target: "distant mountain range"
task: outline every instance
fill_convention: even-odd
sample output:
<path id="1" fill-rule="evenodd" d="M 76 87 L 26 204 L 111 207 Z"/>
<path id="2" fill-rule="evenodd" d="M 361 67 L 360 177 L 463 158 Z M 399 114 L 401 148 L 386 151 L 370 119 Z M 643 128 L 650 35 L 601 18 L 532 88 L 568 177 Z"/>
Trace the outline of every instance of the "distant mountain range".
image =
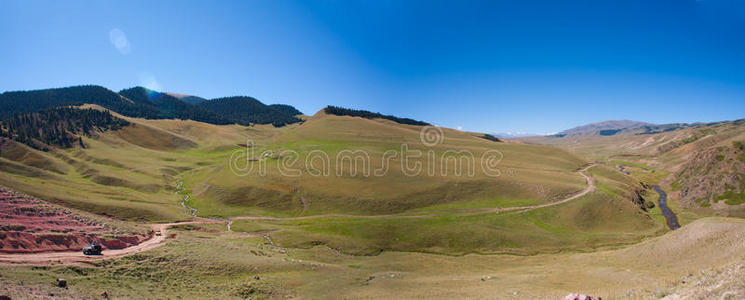
<path id="1" fill-rule="evenodd" d="M 686 128 L 694 126 L 701 123 L 685 124 L 687 123 L 655 124 L 644 122 L 628 120 L 609 120 L 575 127 L 550 136 L 555 138 L 572 137 L 612 136 L 626 134 L 651 134 L 664 132 Z"/>
<path id="2" fill-rule="evenodd" d="M 84 104 L 96 104 L 126 116 L 153 119 L 189 119 L 202 122 L 221 125 L 228 124 L 272 124 L 277 127 L 303 121 L 296 116 L 302 113 L 290 105 L 275 104 L 267 105 L 252 97 L 230 97 L 210 100 L 196 96 L 159 92 L 140 87 L 125 89 L 117 93 L 101 86 L 89 85 L 40 90 L 7 92 L 0 94 L 0 120 L 6 120 L 18 114 L 32 113 L 56 107 Z"/>
<path id="3" fill-rule="evenodd" d="M 514 138 L 528 137 L 537 136 L 543 136 L 544 134 L 535 133 L 519 132 L 491 132 L 493 133 L 489 133 L 489 135 L 499 138 L 509 139 Z"/>

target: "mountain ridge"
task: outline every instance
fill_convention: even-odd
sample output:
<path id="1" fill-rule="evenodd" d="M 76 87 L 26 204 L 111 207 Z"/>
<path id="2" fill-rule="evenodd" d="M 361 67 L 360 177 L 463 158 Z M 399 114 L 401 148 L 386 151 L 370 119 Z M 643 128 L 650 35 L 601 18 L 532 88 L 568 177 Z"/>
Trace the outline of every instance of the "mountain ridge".
<path id="1" fill-rule="evenodd" d="M 303 121 L 295 116 L 301 113 L 294 106 L 283 104 L 275 104 L 267 105 L 254 98 L 238 96 L 232 98 L 252 99 L 254 105 L 233 107 L 227 106 L 222 109 L 215 109 L 212 101 L 219 99 L 208 100 L 197 96 L 154 91 L 139 86 L 122 90 L 118 93 L 102 86 L 94 85 L 80 85 L 67 87 L 21 91 L 6 91 L 0 95 L 0 120 L 5 120 L 16 114 L 32 113 L 63 106 L 75 106 L 85 104 L 95 104 L 125 116 L 149 119 L 187 119 L 219 125 L 234 124 L 249 125 L 253 123 L 260 124 L 272 124 L 277 127 Z"/>
<path id="2" fill-rule="evenodd" d="M 597 134 L 604 135 L 603 133 L 610 133 L 615 130 L 620 131 L 624 129 L 634 128 L 644 126 L 654 126 L 655 124 L 645 122 L 629 120 L 606 120 L 608 121 L 595 122 L 571 128 L 560 132 L 556 135 L 570 136 L 593 135 Z"/>

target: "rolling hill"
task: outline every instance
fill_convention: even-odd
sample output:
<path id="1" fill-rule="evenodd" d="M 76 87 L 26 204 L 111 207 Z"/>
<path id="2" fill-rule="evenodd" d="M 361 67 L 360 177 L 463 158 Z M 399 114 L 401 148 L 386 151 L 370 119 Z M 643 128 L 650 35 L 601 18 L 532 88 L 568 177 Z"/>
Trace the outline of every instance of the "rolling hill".
<path id="1" fill-rule="evenodd" d="M 190 197 L 186 204 L 196 209 L 199 216 L 226 218 L 254 215 L 286 217 L 312 216 L 307 222 L 267 220 L 240 220 L 236 227 L 279 228 L 273 235 L 279 244 L 296 247 L 325 243 L 348 253 L 369 254 L 387 250 L 422 251 L 443 253 L 500 252 L 530 253 L 592 247 L 627 242 L 658 233 L 663 228 L 638 205 L 638 192 L 646 189 L 636 182 L 615 176 L 604 166 L 596 166 L 587 171 L 599 183 L 598 190 L 571 203 L 520 214 L 493 214 L 493 209 L 551 204 L 583 191 L 588 185 L 578 172 L 588 162 L 570 153 L 549 147 L 514 143 L 499 143 L 483 138 L 483 134 L 409 124 L 410 119 L 370 114 L 359 116 L 329 114 L 324 110 L 302 122 L 283 127 L 265 126 L 217 125 L 189 120 L 135 118 L 114 114 L 132 125 L 91 136 L 82 136 L 85 147 L 60 148 L 44 153 L 11 141 L 0 151 L 0 176 L 8 187 L 75 208 L 128 220 L 175 220 L 190 218 L 173 193 L 180 179 Z M 157 93 L 153 99 L 144 88 L 122 91 L 122 98 L 136 104 L 158 106 L 158 99 L 171 96 Z M 253 150 L 247 163 L 266 167 L 265 173 L 241 174 L 235 170 L 235 154 Z M 497 176 L 485 174 L 481 160 L 487 154 L 496 155 Z M 285 166 L 301 172 L 297 177 L 284 175 L 278 166 Z M 361 150 L 367 158 L 358 166 L 360 157 L 342 157 Z M 423 153 L 420 160 L 406 161 L 403 150 L 408 154 Z M 425 130 L 434 130 L 435 143 L 425 142 Z M 418 174 L 407 174 L 407 167 L 420 165 L 424 168 Z M 235 98 L 222 101 L 241 101 L 260 107 L 260 102 Z M 436 228 L 431 235 L 415 234 L 427 227 Z M 379 238 L 395 233 L 400 243 Z M 324 153 L 309 166 L 305 162 L 319 153 Z M 328 155 L 327 166 L 317 165 Z M 349 235 L 360 227 L 367 230 Z M 318 169 L 326 176 L 314 175 Z M 428 154 L 437 161 L 428 162 Z"/>
<path id="2" fill-rule="evenodd" d="M 480 134 L 442 128 L 442 143 L 428 146 L 422 143 L 422 126 L 402 124 L 386 119 L 332 115 L 321 111 L 301 124 L 265 138 L 252 138 L 249 149 L 234 147 L 233 153 L 250 156 L 240 164 L 253 164 L 253 172 L 242 173 L 231 168 L 232 161 L 226 155 L 222 165 L 200 167 L 184 175 L 184 185 L 190 193 L 189 204 L 201 216 L 229 218 L 251 215 L 282 217 L 312 217 L 295 220 L 243 220 L 235 222 L 234 227 L 249 231 L 271 231 L 272 238 L 278 245 L 306 248 L 320 243 L 350 254 L 374 254 L 384 250 L 418 251 L 455 254 L 508 252 L 521 254 L 593 247 L 630 241 L 659 233 L 663 228 L 636 203 L 637 193 L 646 189 L 636 181 L 618 175 L 605 166 L 596 166 L 587 171 L 600 183 L 599 190 L 568 204 L 517 214 L 493 214 L 493 209 L 549 204 L 579 192 L 586 187 L 585 180 L 576 171 L 588 163 L 569 153 L 547 147 L 512 143 L 497 143 L 482 138 Z M 502 176 L 492 177 L 478 171 L 472 176 L 454 175 L 458 157 L 467 157 L 467 153 L 478 159 L 494 149 L 503 155 L 498 164 Z M 447 158 L 432 165 L 435 175 L 430 176 L 424 171 L 413 176 L 405 174 L 406 161 L 400 156 L 386 156 L 402 150 L 402 144 L 410 150 Z M 369 160 L 369 176 L 360 164 L 356 170 L 345 160 L 338 160 L 339 155 L 349 154 L 360 149 Z M 301 173 L 289 176 L 279 169 L 286 157 L 295 162 L 285 166 Z M 375 176 L 376 170 L 386 170 L 385 176 Z M 328 155 L 326 170 L 319 164 Z M 418 161 L 426 168 L 426 161 Z"/>
<path id="3" fill-rule="evenodd" d="M 454 275 L 474 280 L 460 283 L 466 286 L 489 283 L 492 275 L 517 284 L 516 274 L 540 274 L 549 267 L 574 274 L 584 280 L 570 283 L 572 287 L 596 288 L 608 282 L 602 277 L 583 275 L 566 266 L 580 264 L 584 270 L 609 272 L 592 264 L 624 266 L 628 273 L 611 272 L 615 278 L 623 278 L 624 290 L 613 290 L 614 295 L 636 287 L 647 287 L 667 276 L 645 266 L 656 262 L 646 256 L 639 265 L 629 266 L 629 262 L 662 247 L 680 255 L 694 253 L 703 238 L 685 239 L 692 232 L 713 232 L 725 243 L 734 235 L 723 231 L 727 228 L 742 229 L 732 221 L 695 221 L 706 213 L 684 209 L 669 178 L 702 177 L 675 173 L 671 166 L 686 162 L 694 152 L 729 147 L 727 151 L 704 157 L 736 166 L 742 129 L 738 122 L 697 125 L 659 133 L 529 138 L 522 143 L 496 142 L 481 134 L 428 126 L 425 122 L 357 110 L 339 109 L 330 114 L 324 109 L 300 122 L 278 127 L 268 124 L 213 124 L 192 120 L 130 117 L 111 110 L 110 115 L 129 125 L 79 135 L 85 146 L 51 147 L 45 153 L 13 140 L 3 139 L 0 148 L 0 179 L 5 187 L 74 209 L 138 224 L 210 218 L 232 224 L 228 233 L 224 223 L 175 228 L 178 237 L 161 248 L 131 257 L 100 263 L 117 273 L 134 268 L 157 268 L 165 274 L 185 274 L 181 266 L 193 258 L 228 270 L 227 278 L 218 282 L 204 273 L 191 271 L 189 275 L 209 288 L 267 272 L 274 273 L 250 281 L 262 290 L 230 289 L 227 295 L 292 295 L 285 281 L 299 272 L 313 278 L 330 275 L 334 285 L 347 287 L 346 296 L 387 295 L 383 290 L 352 287 L 377 287 L 384 278 L 412 277 L 399 282 L 410 287 L 416 280 L 437 280 L 425 266 L 436 261 L 458 267 Z M 679 214 L 684 229 L 655 239 L 668 231 L 648 184 L 661 184 L 672 191 L 670 206 Z M 160 99 L 179 100 L 174 96 L 134 88 L 118 96 L 131 105 L 154 108 L 161 114 Z M 546 294 L 565 290 L 553 278 L 534 281 Z M 289 106 L 262 106 L 241 97 L 229 100 L 247 102 L 246 109 L 274 107 L 274 112 L 297 113 Z M 305 295 L 316 295 L 321 290 L 306 279 L 297 279 Z M 695 266 L 722 261 L 723 255 L 698 257 Z M 10 268 L 14 275 L 63 272 L 56 269 L 35 271 Z M 125 276 L 113 286 L 118 295 L 131 295 L 116 284 L 136 280 Z M 393 266 L 384 262 L 392 257 L 406 258 L 407 263 Z M 80 108 L 104 112 L 109 109 L 97 104 L 87 104 Z M 484 264 L 495 266 L 494 272 L 482 274 Z M 102 278 L 110 278 L 109 272 L 89 270 Z M 482 256 L 477 254 L 513 254 L 530 256 Z M 180 291 L 167 288 L 162 293 L 179 296 Z M 430 295 L 414 288 L 409 295 Z M 617 165 L 624 165 L 630 176 L 618 171 Z M 224 255 L 227 250 L 252 254 Z M 624 249 L 589 253 L 575 253 L 617 248 Z M 478 288 L 463 295 L 481 295 Z M 678 272 L 688 272 L 688 267 L 672 268 Z M 647 281 L 643 285 L 635 281 L 640 275 Z M 482 156 L 494 159 L 484 166 Z M 173 282 L 169 279 L 157 278 L 153 282 Z M 140 282 L 136 286 L 150 287 L 152 283 Z M 663 258 L 662 264 L 669 266 L 673 261 Z"/>
<path id="4" fill-rule="evenodd" d="M 671 206 L 681 215 L 684 228 L 657 238 L 668 230 L 658 208 L 645 205 L 656 198 L 642 182 L 661 181 L 672 161 L 683 162 L 682 153 L 731 145 L 722 162 L 737 159 L 740 124 L 735 122 L 650 134 L 627 134 L 574 138 L 543 138 L 555 146 L 496 142 L 483 138 L 483 134 L 401 123 L 387 118 L 329 114 L 322 110 L 304 122 L 281 127 L 269 125 L 218 125 L 190 120 L 132 118 L 111 111 L 112 117 L 126 121 L 129 125 L 80 136 L 86 146 L 53 147 L 46 153 L 5 138 L 0 145 L 0 178 L 4 186 L 71 208 L 133 223 L 194 220 L 186 206 L 194 208 L 198 217 L 231 218 L 231 230 L 227 232 L 224 223 L 177 227 L 174 232 L 178 236 L 162 247 L 129 257 L 94 263 L 97 267 L 72 270 L 63 265 L 49 268 L 3 267 L 4 276 L 20 278 L 40 291 L 48 289 L 41 278 L 71 278 L 75 288 L 64 292 L 69 296 L 99 295 L 99 280 L 107 281 L 109 293 L 127 298 L 149 289 L 162 296 L 214 295 L 214 286 L 230 286 L 218 293 L 227 297 L 243 295 L 320 295 L 331 286 L 341 287 L 340 294 L 350 297 L 393 296 L 386 290 L 393 281 L 407 292 L 398 296 L 435 296 L 430 289 L 420 289 L 421 281 L 458 283 L 435 294 L 478 296 L 498 294 L 506 288 L 533 292 L 532 297 L 549 297 L 579 290 L 596 295 L 650 295 L 648 288 L 673 284 L 667 291 L 691 292 L 675 280 L 703 267 L 726 267 L 738 261 L 738 247 L 727 247 L 742 233 L 742 223 L 728 219 L 693 220 L 702 217 L 684 212 L 674 199 Z M 465 176 L 453 173 L 460 157 L 478 157 L 495 150 L 502 154 L 496 165 L 501 173 L 496 177 L 481 173 Z M 369 157 L 371 175 L 365 175 L 362 165 L 356 174 L 349 162 L 334 159 L 347 150 L 363 150 Z M 402 145 L 410 151 L 421 151 L 423 173 L 405 175 Z M 218 269 L 226 278 L 182 266 L 196 263 Z M 429 152 L 447 159 L 434 165 L 435 177 L 427 172 Z M 254 164 L 256 172 L 265 167 L 265 173 L 242 173 L 235 162 Z M 162 274 L 145 280 L 128 273 L 132 271 Z M 30 292 L 21 287 L 7 284 L 11 296 Z M 281 173 L 279 167 L 283 165 L 302 172 L 297 175 Z M 616 164 L 626 164 L 631 177 L 617 171 Z M 87 104 L 81 108 L 107 111 L 102 106 Z M 387 159 L 388 172 L 376 177 L 375 170 L 383 170 Z M 677 257 L 694 257 L 684 266 Z M 134 97 L 134 104 L 153 100 Z M 308 157 L 321 157 L 307 165 Z M 585 195 L 570 198 L 591 187 Z M 236 153 L 247 160 L 236 161 Z M 605 288 L 613 280 L 615 288 Z"/>

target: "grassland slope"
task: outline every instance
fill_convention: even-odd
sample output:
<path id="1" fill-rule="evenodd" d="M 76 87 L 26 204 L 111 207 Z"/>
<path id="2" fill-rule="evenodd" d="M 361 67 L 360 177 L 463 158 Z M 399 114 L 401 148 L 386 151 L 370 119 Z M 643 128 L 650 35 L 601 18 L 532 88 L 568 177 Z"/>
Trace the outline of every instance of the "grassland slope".
<path id="1" fill-rule="evenodd" d="M 252 146 L 246 150 L 248 168 L 255 166 L 252 173 L 236 174 L 227 161 L 221 166 L 211 166 L 184 177 L 187 185 L 193 192 L 194 205 L 207 215 L 234 216 L 270 211 L 276 214 L 284 215 L 332 213 L 385 214 L 420 209 L 439 209 L 452 206 L 490 207 L 549 202 L 583 189 L 584 179 L 573 172 L 586 163 L 569 153 L 542 146 L 496 143 L 480 138 L 474 134 L 443 128 L 440 143 L 433 145 L 422 144 L 421 136 L 422 126 L 404 125 L 387 120 L 320 114 L 298 126 L 267 138 L 254 138 Z M 504 176 L 490 176 L 482 172 L 481 156 L 497 152 L 499 171 L 504 170 Z M 409 166 L 418 165 L 420 172 L 408 175 L 403 155 L 407 150 L 422 154 L 415 160 L 409 161 Z M 279 167 L 296 170 L 298 175 L 285 176 Z M 296 156 L 293 164 L 284 165 L 288 156 Z M 436 159 L 430 163 L 424 158 L 431 153 Z M 301 197 L 309 201 L 310 205 L 304 209 Z M 316 156 L 315 164 L 306 163 Z M 351 162 L 346 155 L 356 155 Z M 241 151 L 241 147 L 234 147 L 233 151 Z"/>

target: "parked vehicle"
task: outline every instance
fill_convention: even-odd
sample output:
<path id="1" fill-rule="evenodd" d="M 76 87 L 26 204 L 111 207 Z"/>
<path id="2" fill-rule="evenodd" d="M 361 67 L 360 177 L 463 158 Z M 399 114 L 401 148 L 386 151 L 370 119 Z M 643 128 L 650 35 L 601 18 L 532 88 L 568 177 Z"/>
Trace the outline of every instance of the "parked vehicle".
<path id="1" fill-rule="evenodd" d="M 83 249 L 83 254 L 88 255 L 101 255 L 103 250 L 101 246 L 97 244 L 92 244 L 84 248 Z"/>

